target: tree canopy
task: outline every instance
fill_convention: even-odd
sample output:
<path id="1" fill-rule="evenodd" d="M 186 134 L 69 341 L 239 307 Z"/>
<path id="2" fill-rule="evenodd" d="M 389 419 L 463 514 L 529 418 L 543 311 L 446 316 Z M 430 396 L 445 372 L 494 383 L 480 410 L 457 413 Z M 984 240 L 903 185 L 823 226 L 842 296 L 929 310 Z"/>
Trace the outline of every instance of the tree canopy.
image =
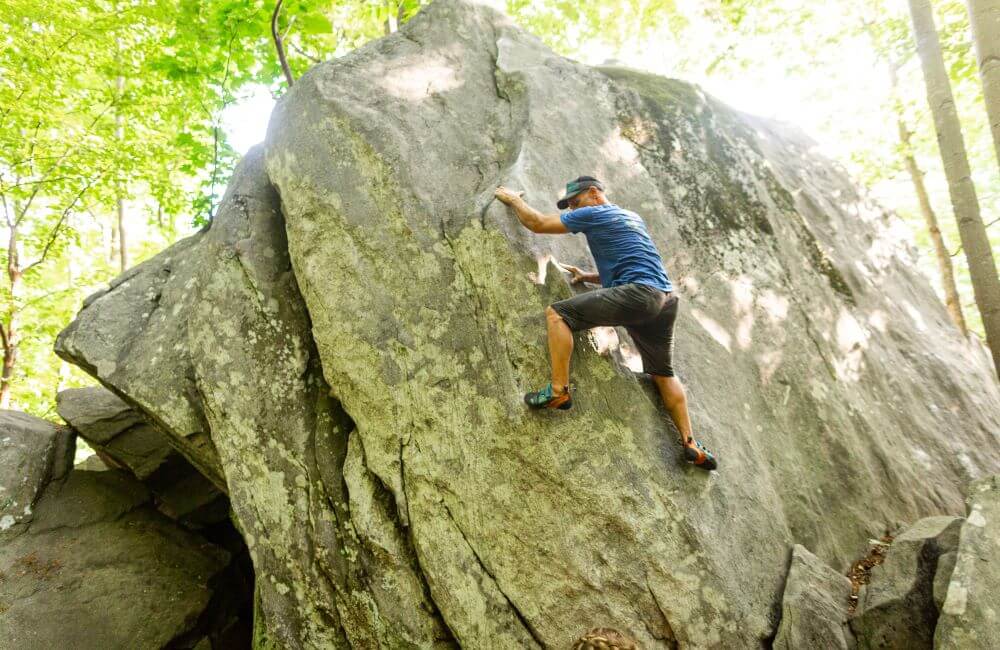
<path id="1" fill-rule="evenodd" d="M 16 359 L 9 378 L 12 406 L 43 416 L 52 416 L 56 388 L 92 382 L 51 353 L 54 335 L 72 319 L 83 298 L 116 275 L 115 247 L 125 240 L 133 265 L 211 220 L 238 157 L 222 124 L 226 111 L 252 89 L 264 87 L 276 98 L 286 87 L 270 33 L 273 3 L 260 0 L 66 0 L 41 4 L 32 0 L 3 0 L 0 47 L 0 197 L 11 244 L 0 251 L 8 276 L 0 286 L 0 320 L 19 323 Z M 908 147 L 925 173 L 928 191 L 953 254 L 958 243 L 904 3 L 897 0 L 849 0 L 834 4 L 803 0 L 698 0 L 679 4 L 671 0 L 586 2 L 508 0 L 502 8 L 560 53 L 592 64 L 611 59 L 701 83 L 736 106 L 761 100 L 756 95 L 728 96 L 726 90 L 770 86 L 778 76 L 811 111 L 801 114 L 806 126 L 874 195 L 910 222 L 930 278 L 936 278 L 932 247 L 905 172 L 894 116 L 900 112 L 913 134 Z M 295 78 L 317 62 L 342 55 L 397 28 L 420 10 L 421 2 L 285 0 L 277 22 Z M 1000 209 L 1000 185 L 964 3 L 957 0 L 935 2 L 938 26 L 986 222 L 994 222 Z M 981 332 L 965 265 L 955 256 L 957 283 L 972 331 Z M 889 89 L 888 66 L 898 69 L 898 88 Z M 119 206 L 124 210 L 128 239 L 114 216 Z M 12 281 L 12 269 L 20 269 L 19 282 Z"/>

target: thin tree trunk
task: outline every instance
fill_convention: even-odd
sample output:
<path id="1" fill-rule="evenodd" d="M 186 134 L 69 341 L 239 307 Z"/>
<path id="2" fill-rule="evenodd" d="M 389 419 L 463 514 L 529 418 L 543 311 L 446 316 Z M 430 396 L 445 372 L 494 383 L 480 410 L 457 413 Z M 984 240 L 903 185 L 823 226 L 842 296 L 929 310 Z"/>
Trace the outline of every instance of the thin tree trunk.
<path id="1" fill-rule="evenodd" d="M 111 220 L 110 227 L 110 239 L 107 260 L 109 264 L 113 263 L 114 259 L 117 255 L 118 237 L 118 225 L 117 220 Z"/>
<path id="2" fill-rule="evenodd" d="M 398 30 L 398 16 L 399 6 L 395 6 L 395 3 L 390 0 L 387 4 L 387 16 L 384 25 L 384 32 L 386 36 Z"/>
<path id="3" fill-rule="evenodd" d="M 126 230 L 125 225 L 125 203 L 123 189 L 119 186 L 119 195 L 117 199 L 117 210 L 120 268 L 122 273 L 128 268 L 128 260 Z M 116 136 L 119 141 L 123 141 L 124 137 L 124 120 L 121 107 L 116 112 Z M 125 80 L 120 74 L 117 78 L 117 90 L 120 98 L 123 92 Z"/>
<path id="4" fill-rule="evenodd" d="M 128 267 L 128 261 L 126 241 L 125 216 L 124 199 L 119 197 L 117 203 L 117 216 L 119 239 L 119 249 L 120 269 L 123 273 Z"/>
<path id="5" fill-rule="evenodd" d="M 0 409 L 10 409 L 11 386 L 14 370 L 17 360 L 20 337 L 20 331 L 19 327 L 20 315 L 18 307 L 23 292 L 22 281 L 22 274 L 20 266 L 17 222 L 8 224 L 8 256 L 7 271 L 10 288 L 10 301 L 9 310 L 5 315 L 4 322 L 0 322 L 1 334 L 3 345 L 3 363 L 0 375 Z M 15 214 L 20 214 L 19 206 L 15 203 Z"/>
<path id="6" fill-rule="evenodd" d="M 0 409 L 9 409 L 13 376 L 18 357 L 20 338 L 20 313 L 16 306 L 17 301 L 21 298 L 23 290 L 20 273 L 16 273 L 10 277 L 11 299 L 11 305 L 6 323 L 0 323 L 0 327 L 4 327 L 4 338 L 5 342 L 3 360 L 2 377 L 0 377 Z"/>
<path id="7" fill-rule="evenodd" d="M 967 0 L 967 6 L 986 107 L 997 157 L 998 164 L 1000 164 L 1000 0 Z"/>
<path id="8" fill-rule="evenodd" d="M 938 142 L 956 220 L 968 264 L 976 301 L 982 317 L 987 341 L 992 353 L 996 371 L 1000 376 L 1000 283 L 986 230 L 983 223 L 971 175 L 960 125 L 936 30 L 929 0 L 908 0 L 914 28 L 916 44 L 924 75 L 928 102 L 933 115 Z"/>
<path id="9" fill-rule="evenodd" d="M 66 388 L 66 385 L 70 377 L 71 368 L 69 363 L 64 360 L 60 360 L 60 364 L 54 394 L 57 394 Z"/>
<path id="10" fill-rule="evenodd" d="M 278 32 L 278 19 L 283 0 L 277 0 L 271 20 L 272 37 L 276 48 L 280 64 L 290 89 L 294 81 L 284 50 L 282 38 Z"/>
<path id="11" fill-rule="evenodd" d="M 889 67 L 890 85 L 894 100 L 894 107 L 900 143 L 905 166 L 913 184 L 918 203 L 928 229 L 934 248 L 937 261 L 947 309 L 952 319 L 964 337 L 968 334 L 955 279 L 950 254 L 939 227 L 936 215 L 932 208 L 924 182 L 924 173 L 918 166 L 913 153 L 911 142 L 911 133 L 906 124 L 898 98 L 897 70 L 898 66 L 895 62 L 890 62 Z"/>

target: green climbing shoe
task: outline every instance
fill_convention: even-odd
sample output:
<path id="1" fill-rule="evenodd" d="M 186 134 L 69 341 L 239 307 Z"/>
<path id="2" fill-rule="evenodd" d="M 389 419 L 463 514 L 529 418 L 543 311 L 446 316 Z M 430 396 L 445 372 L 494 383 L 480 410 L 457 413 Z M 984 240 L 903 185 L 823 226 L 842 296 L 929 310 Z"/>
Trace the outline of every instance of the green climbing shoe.
<path id="1" fill-rule="evenodd" d="M 535 409 L 544 408 L 566 410 L 572 408 L 572 399 L 568 385 L 564 393 L 554 394 L 551 382 L 543 388 L 537 391 L 532 391 L 525 394 L 524 399 L 525 403 L 530 407 Z"/>
<path id="2" fill-rule="evenodd" d="M 717 458 L 700 442 L 692 438 L 687 438 L 690 444 L 684 445 L 684 449 L 685 459 L 690 463 L 701 468 L 709 471 L 716 470 L 718 466 Z"/>

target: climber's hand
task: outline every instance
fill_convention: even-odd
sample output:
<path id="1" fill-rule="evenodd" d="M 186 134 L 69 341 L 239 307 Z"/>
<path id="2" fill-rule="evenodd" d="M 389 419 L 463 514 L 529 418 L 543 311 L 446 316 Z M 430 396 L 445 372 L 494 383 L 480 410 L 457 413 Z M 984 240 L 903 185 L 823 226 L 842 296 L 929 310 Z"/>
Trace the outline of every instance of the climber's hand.
<path id="1" fill-rule="evenodd" d="M 524 192 L 520 191 L 515 192 L 503 186 L 498 186 L 495 191 L 495 197 L 508 206 L 513 205 L 517 200 L 523 196 Z"/>
<path id="2" fill-rule="evenodd" d="M 572 273 L 571 283 L 576 284 L 588 280 L 589 275 L 577 267 L 566 264 L 559 265 L 567 272 Z"/>

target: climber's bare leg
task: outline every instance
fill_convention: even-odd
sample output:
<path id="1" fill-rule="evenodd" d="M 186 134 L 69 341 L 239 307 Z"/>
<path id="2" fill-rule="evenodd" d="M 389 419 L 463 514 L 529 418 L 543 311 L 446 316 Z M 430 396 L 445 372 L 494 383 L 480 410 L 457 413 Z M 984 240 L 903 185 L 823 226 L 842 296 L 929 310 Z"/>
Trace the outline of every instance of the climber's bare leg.
<path id="1" fill-rule="evenodd" d="M 546 308 L 546 316 L 553 392 L 557 394 L 564 392 L 564 387 L 569 385 L 569 366 L 574 344 L 572 332 L 560 315 L 550 306 Z"/>
<path id="2" fill-rule="evenodd" d="M 682 383 L 675 377 L 649 374 L 653 381 L 669 414 L 681 436 L 681 445 L 688 445 L 687 441 L 693 437 L 691 424 L 687 406 L 686 392 Z"/>

